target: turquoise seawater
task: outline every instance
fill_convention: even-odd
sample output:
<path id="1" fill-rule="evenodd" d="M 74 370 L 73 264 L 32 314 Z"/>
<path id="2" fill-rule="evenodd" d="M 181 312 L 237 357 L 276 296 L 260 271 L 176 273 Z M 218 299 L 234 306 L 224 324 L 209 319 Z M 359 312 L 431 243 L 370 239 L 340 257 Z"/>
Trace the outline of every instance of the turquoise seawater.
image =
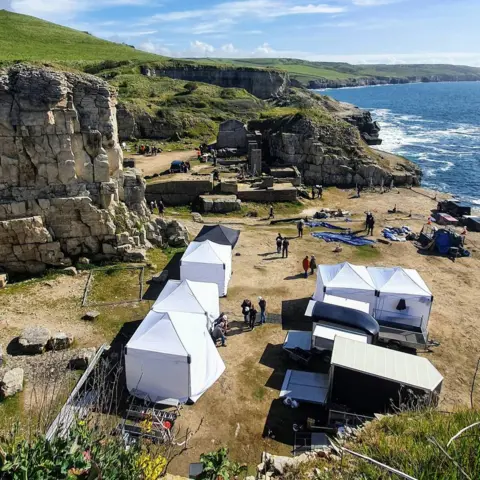
<path id="1" fill-rule="evenodd" d="M 371 111 L 373 118 L 380 123 L 383 142 L 379 149 L 402 155 L 418 164 L 423 172 L 423 186 L 447 192 L 470 201 L 474 204 L 480 205 L 480 82 L 459 82 L 457 83 L 429 83 L 322 90 L 317 92 L 332 97 L 340 101 L 348 102 Z"/>

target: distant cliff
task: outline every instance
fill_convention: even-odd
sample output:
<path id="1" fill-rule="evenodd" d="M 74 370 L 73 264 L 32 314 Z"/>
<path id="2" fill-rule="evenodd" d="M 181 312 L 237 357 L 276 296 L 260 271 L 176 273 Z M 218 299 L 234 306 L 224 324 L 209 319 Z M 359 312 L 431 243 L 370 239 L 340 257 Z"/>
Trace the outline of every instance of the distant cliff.
<path id="1" fill-rule="evenodd" d="M 343 79 L 324 79 L 312 80 L 308 82 L 307 88 L 312 89 L 340 88 L 366 86 L 383 85 L 389 85 L 415 83 L 457 82 L 464 81 L 480 81 L 480 74 L 460 75 L 451 75 L 446 74 L 442 75 L 437 75 L 417 77 L 418 76 L 404 77 L 385 77 L 381 76 L 377 77 L 366 77 Z"/>
<path id="2" fill-rule="evenodd" d="M 266 99 L 280 95 L 288 88 L 290 81 L 289 77 L 287 73 L 270 70 L 264 70 L 251 68 L 224 67 L 203 65 L 181 65 L 169 67 L 141 67 L 141 73 L 147 76 L 169 77 L 175 79 L 213 84 L 225 88 L 241 88 L 261 99 Z"/>

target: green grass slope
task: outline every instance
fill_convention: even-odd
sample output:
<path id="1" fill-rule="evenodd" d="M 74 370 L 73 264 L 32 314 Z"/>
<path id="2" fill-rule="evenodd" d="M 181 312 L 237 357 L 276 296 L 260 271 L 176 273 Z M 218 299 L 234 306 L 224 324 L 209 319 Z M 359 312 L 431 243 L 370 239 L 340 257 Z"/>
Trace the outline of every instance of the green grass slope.
<path id="1" fill-rule="evenodd" d="M 86 64 L 108 60 L 123 61 L 161 61 L 163 57 L 145 52 L 140 51 L 128 46 L 103 40 L 89 34 L 41 20 L 37 18 L 0 10 L 0 62 L 6 63 L 15 61 L 44 62 L 50 62 L 70 65 L 79 68 Z"/>
<path id="2" fill-rule="evenodd" d="M 322 79 L 333 80 L 342 80 L 358 78 L 379 77 L 394 77 L 398 78 L 425 77 L 447 75 L 454 76 L 461 79 L 474 74 L 480 81 L 480 68 L 467 66 L 422 64 L 388 65 L 379 64 L 363 65 L 353 65 L 346 63 L 322 62 L 313 62 L 296 59 L 273 58 L 230 59 L 220 58 L 203 60 L 201 62 L 216 65 L 229 65 L 249 67 L 264 67 L 278 69 L 289 72 L 291 77 L 306 85 L 309 81 Z"/>

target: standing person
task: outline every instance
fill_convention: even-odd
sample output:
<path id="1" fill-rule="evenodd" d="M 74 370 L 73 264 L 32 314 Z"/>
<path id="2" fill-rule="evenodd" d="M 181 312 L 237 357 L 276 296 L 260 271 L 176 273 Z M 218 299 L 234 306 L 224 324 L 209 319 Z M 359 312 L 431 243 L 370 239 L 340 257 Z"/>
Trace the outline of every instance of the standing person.
<path id="1" fill-rule="evenodd" d="M 272 203 L 269 208 L 269 218 L 268 216 L 269 220 L 271 218 L 275 218 L 274 212 L 274 208 Z"/>
<path id="2" fill-rule="evenodd" d="M 283 239 L 280 233 L 278 233 L 278 236 L 276 238 L 277 254 L 280 254 L 282 249 L 282 245 Z"/>
<path id="3" fill-rule="evenodd" d="M 286 237 L 283 239 L 282 248 L 282 258 L 288 258 L 288 254 L 289 242 L 287 238 Z"/>
<path id="4" fill-rule="evenodd" d="M 366 212 L 365 225 L 365 229 L 367 232 L 368 235 L 368 230 L 370 221 L 370 217 L 372 216 L 371 212 L 367 211 L 369 212 Z"/>
<path id="5" fill-rule="evenodd" d="M 258 304 L 260 308 L 260 323 L 261 325 L 265 324 L 266 320 L 266 301 L 263 297 L 259 296 L 258 299 L 259 300 Z"/>
<path id="6" fill-rule="evenodd" d="M 251 330 L 253 330 L 255 326 L 257 311 L 254 306 L 252 306 L 249 313 L 250 319 L 249 325 Z"/>
<path id="7" fill-rule="evenodd" d="M 361 188 L 361 186 L 359 185 L 357 185 L 357 197 L 360 198 Z"/>
<path id="8" fill-rule="evenodd" d="M 163 216 L 165 208 L 163 201 L 160 199 L 157 203 L 158 208 L 159 212 L 160 213 L 158 214 Z"/>
<path id="9" fill-rule="evenodd" d="M 298 237 L 302 238 L 303 237 L 304 223 L 303 219 L 302 219 L 297 223 Z"/>
<path id="10" fill-rule="evenodd" d="M 241 305 L 242 310 L 242 314 L 244 317 L 244 323 L 249 323 L 249 318 L 250 310 L 252 307 L 252 303 L 249 299 L 245 299 Z"/>
<path id="11" fill-rule="evenodd" d="M 318 198 L 320 198 L 320 200 L 323 196 L 323 186 L 321 185 L 317 187 Z"/>
<path id="12" fill-rule="evenodd" d="M 153 201 L 151 201 L 149 205 L 151 213 L 152 215 L 154 212 L 155 205 Z"/>
<path id="13" fill-rule="evenodd" d="M 309 258 L 307 255 L 303 260 L 302 264 L 304 272 L 304 277 L 307 278 L 308 278 L 308 270 L 310 266 Z"/>
<path id="14" fill-rule="evenodd" d="M 317 269 L 316 259 L 314 255 L 311 255 L 310 264 L 311 275 L 313 275 L 315 271 L 316 267 Z"/>
<path id="15" fill-rule="evenodd" d="M 367 235 L 372 235 L 373 237 L 373 231 L 375 223 L 375 220 L 373 215 L 370 216 L 368 227 L 367 230 Z"/>
<path id="16" fill-rule="evenodd" d="M 312 186 L 311 191 L 312 199 L 315 199 L 315 188 L 316 187 Z"/>

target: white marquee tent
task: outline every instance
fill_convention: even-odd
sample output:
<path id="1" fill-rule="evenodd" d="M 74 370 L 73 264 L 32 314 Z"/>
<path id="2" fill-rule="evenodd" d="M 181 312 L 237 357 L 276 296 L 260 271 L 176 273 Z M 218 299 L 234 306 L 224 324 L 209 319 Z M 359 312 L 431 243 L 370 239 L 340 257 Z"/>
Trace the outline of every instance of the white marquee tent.
<path id="1" fill-rule="evenodd" d="M 201 314 L 205 316 L 208 330 L 220 314 L 218 287 L 215 283 L 194 282 L 189 280 L 180 281 L 176 280 L 169 280 L 155 302 L 152 308 L 156 313 L 169 312 L 179 312 Z"/>
<path id="2" fill-rule="evenodd" d="M 426 331 L 431 310 L 433 297 L 431 292 L 416 270 L 406 269 L 399 267 L 390 268 L 357 266 L 346 263 L 334 265 L 319 265 L 317 272 L 317 287 L 313 298 L 317 301 L 326 301 L 331 295 L 357 301 L 369 303 L 369 313 L 378 321 L 396 327 L 412 327 Z"/>
<path id="3" fill-rule="evenodd" d="M 225 366 L 206 328 L 204 315 L 179 312 L 159 313 L 152 310 L 147 315 L 127 345 L 125 359 L 127 388 L 131 394 L 143 398 L 147 396 L 151 401 L 156 402 L 167 399 L 173 399 L 181 402 L 196 401 L 223 373 Z"/>
<path id="4" fill-rule="evenodd" d="M 317 301 L 324 301 L 325 295 L 330 295 L 367 303 L 371 306 L 369 313 L 372 314 L 375 302 L 375 286 L 368 272 L 366 267 L 353 265 L 346 262 L 345 263 L 333 265 L 319 265 L 317 271 L 317 284 L 315 293 L 313 298 Z"/>
<path id="5" fill-rule="evenodd" d="M 207 240 L 202 242 L 191 242 L 188 247 L 183 256 L 180 263 L 180 276 L 181 280 L 189 280 L 198 282 L 217 283 L 220 296 L 226 296 L 231 275 L 232 255 L 232 248 L 228 245 L 221 245 Z"/>
<path id="6" fill-rule="evenodd" d="M 431 310 L 433 297 L 431 292 L 416 270 L 406 269 L 399 267 L 388 268 L 370 267 L 367 270 L 371 277 L 378 293 L 375 308 L 374 316 L 378 321 L 389 322 L 393 324 L 401 324 L 419 328 L 426 330 Z"/>

